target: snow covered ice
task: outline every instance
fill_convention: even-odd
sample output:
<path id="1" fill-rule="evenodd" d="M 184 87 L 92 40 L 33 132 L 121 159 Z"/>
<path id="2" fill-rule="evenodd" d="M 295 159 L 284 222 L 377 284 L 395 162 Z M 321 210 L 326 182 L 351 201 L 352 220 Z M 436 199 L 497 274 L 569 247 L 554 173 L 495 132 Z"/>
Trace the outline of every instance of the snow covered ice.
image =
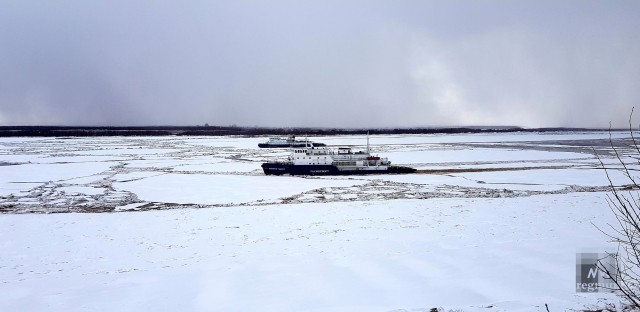
<path id="1" fill-rule="evenodd" d="M 584 248 L 613 248 L 595 227 L 614 220 L 606 202 L 608 180 L 593 152 L 597 151 L 608 168 L 620 167 L 610 149 L 608 132 L 540 134 L 408 135 L 371 136 L 372 152 L 388 158 L 395 164 L 419 168 L 419 174 L 327 177 L 264 176 L 260 163 L 285 157 L 289 151 L 256 148 L 264 138 L 210 137 L 2 138 L 0 149 L 0 311 L 428 311 L 433 308 L 469 311 L 545 311 L 545 302 L 553 312 L 602 306 L 617 299 L 605 294 L 575 294 L 575 253 Z M 337 136 L 313 138 L 329 145 L 364 145 L 365 136 Z M 620 172 L 608 171 L 617 185 L 629 183 Z M 613 142 L 628 140 L 629 133 L 614 132 Z M 621 150 L 626 160 L 633 151 Z"/>

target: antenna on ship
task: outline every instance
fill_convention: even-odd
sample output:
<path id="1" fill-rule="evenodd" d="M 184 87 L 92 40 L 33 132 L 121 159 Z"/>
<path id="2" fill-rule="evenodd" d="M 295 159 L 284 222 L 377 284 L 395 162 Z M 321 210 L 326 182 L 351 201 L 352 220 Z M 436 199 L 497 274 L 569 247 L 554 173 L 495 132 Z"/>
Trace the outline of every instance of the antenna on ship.
<path id="1" fill-rule="evenodd" d="M 366 148 L 367 154 L 370 154 L 369 139 L 369 131 L 367 131 L 367 150 Z"/>

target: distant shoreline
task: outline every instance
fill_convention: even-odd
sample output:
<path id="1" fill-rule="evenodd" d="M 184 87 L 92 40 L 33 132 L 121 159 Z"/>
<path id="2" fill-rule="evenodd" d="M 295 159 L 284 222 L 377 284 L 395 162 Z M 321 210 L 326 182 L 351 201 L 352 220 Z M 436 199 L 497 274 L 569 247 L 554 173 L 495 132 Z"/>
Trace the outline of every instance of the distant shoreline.
<path id="1" fill-rule="evenodd" d="M 451 134 L 474 133 L 513 133 L 520 132 L 524 133 L 543 132 L 584 132 L 607 131 L 609 129 L 595 128 L 566 128 L 562 127 L 540 128 L 500 127 L 461 127 L 417 128 L 304 128 L 300 127 L 288 128 L 219 126 L 126 126 L 112 127 L 81 126 L 0 126 L 0 137 L 85 137 L 108 136 L 265 136 L 269 135 L 278 136 L 294 135 L 305 136 L 348 135 L 364 134 L 368 132 L 373 135 L 378 134 Z M 630 129 L 612 129 L 612 131 L 627 131 Z"/>

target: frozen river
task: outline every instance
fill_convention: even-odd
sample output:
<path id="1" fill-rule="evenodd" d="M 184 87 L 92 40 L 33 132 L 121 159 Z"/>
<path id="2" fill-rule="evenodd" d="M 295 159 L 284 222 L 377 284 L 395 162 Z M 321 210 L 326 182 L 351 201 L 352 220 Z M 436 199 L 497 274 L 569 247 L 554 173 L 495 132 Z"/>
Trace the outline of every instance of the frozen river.
<path id="1" fill-rule="evenodd" d="M 327 177 L 264 176 L 260 163 L 286 157 L 289 151 L 256 148 L 265 138 L 213 137 L 1 138 L 0 148 L 0 311 L 426 311 L 439 307 L 468 311 L 545 310 L 545 302 L 554 311 L 584 308 L 615 300 L 605 295 L 579 295 L 575 293 L 575 254 L 583 248 L 614 248 L 595 227 L 614 220 L 605 200 L 610 186 L 595 153 L 600 154 L 616 186 L 630 183 L 615 168 L 620 167 L 609 146 L 609 132 L 371 136 L 372 152 L 388 158 L 395 164 L 419 168 L 419 174 Z M 365 145 L 365 136 L 313 137 L 328 145 Z M 628 133 L 613 133 L 614 144 L 628 144 Z M 634 151 L 621 147 L 625 161 Z"/>

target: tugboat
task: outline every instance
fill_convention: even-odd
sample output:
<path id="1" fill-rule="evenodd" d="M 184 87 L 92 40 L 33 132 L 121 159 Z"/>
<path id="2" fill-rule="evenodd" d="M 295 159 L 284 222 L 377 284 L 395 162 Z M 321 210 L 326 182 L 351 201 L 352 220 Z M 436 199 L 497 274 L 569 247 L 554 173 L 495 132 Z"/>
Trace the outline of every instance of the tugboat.
<path id="1" fill-rule="evenodd" d="M 325 143 L 319 143 L 297 140 L 296 141 L 295 136 L 292 135 L 286 138 L 276 137 L 271 137 L 267 142 L 257 144 L 261 148 L 279 148 L 300 147 L 304 147 L 309 146 L 316 147 L 325 146 Z"/>
<path id="2" fill-rule="evenodd" d="M 367 135 L 367 150 L 354 152 L 349 147 L 341 147 L 336 151 L 327 147 L 317 147 L 308 145 L 303 147 L 295 148 L 291 148 L 291 153 L 286 161 L 263 163 L 261 167 L 266 175 L 281 175 L 285 174 L 294 175 L 351 175 L 374 174 L 389 174 L 412 173 L 416 172 L 416 169 L 402 166 L 393 166 L 387 158 L 383 158 L 376 156 L 372 156 L 369 151 L 369 139 Z"/>

